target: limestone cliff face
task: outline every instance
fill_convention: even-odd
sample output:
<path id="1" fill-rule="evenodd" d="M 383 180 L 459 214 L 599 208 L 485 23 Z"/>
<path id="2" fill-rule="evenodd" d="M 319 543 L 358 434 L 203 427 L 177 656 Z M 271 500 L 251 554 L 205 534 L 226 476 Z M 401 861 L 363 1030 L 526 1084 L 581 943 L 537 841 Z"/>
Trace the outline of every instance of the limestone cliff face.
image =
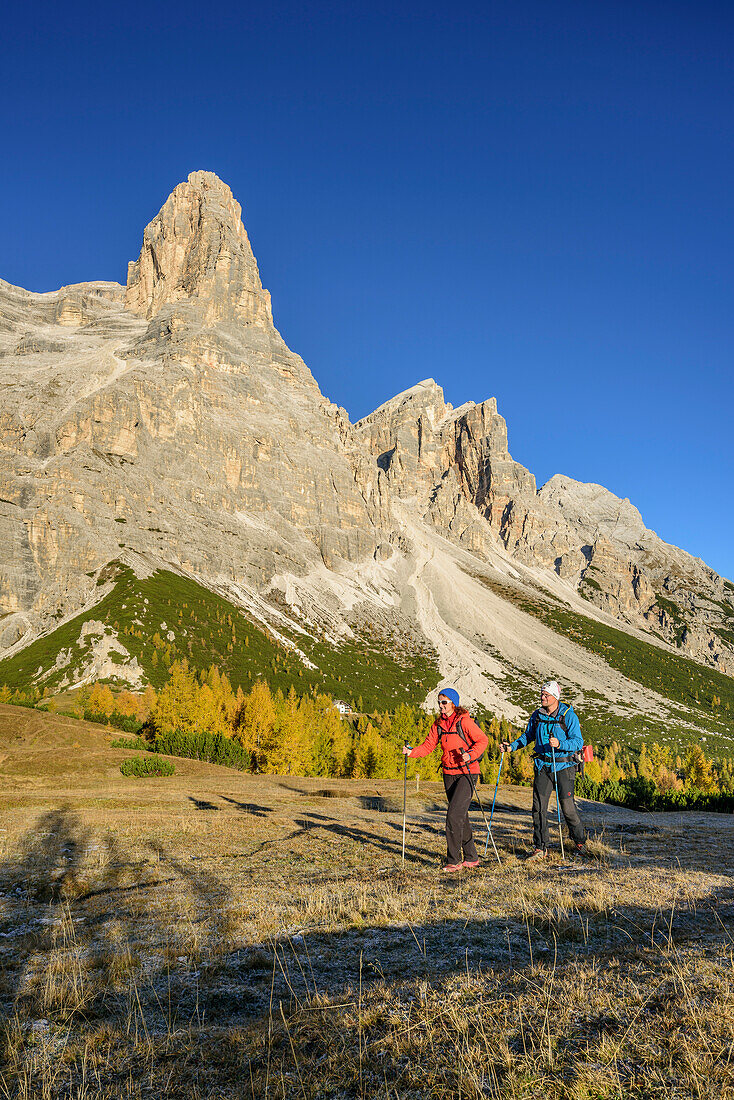
<path id="1" fill-rule="evenodd" d="M 581 483 L 557 474 L 539 491 L 539 500 L 555 514 L 562 516 L 584 559 L 579 572 L 570 574 L 585 597 L 603 609 L 634 623 L 644 623 L 692 656 L 702 659 L 724 671 L 734 672 L 734 659 L 724 636 L 731 631 L 731 594 L 722 578 L 700 560 L 676 547 L 666 543 L 646 527 L 638 510 L 627 500 L 620 499 L 602 486 Z"/>
<path id="2" fill-rule="evenodd" d="M 387 475 L 391 488 L 399 497 L 416 497 L 433 521 L 461 535 L 465 544 L 479 550 L 484 539 L 495 540 L 491 529 L 500 527 L 509 504 L 516 497 L 534 497 L 536 489 L 533 475 L 512 459 L 508 451 L 506 422 L 498 413 L 495 398 L 477 405 L 469 403 L 455 409 L 444 400 L 442 389 L 431 379 L 422 382 L 394 398 L 355 425 L 355 433 L 361 437 Z M 482 516 L 489 524 L 480 523 Z"/>
<path id="3" fill-rule="evenodd" d="M 145 232 L 139 259 L 131 265 L 127 290 L 116 284 L 86 284 L 39 296 L 0 282 L 0 541 L 9 550 L 0 559 L 0 614 L 28 614 L 38 626 L 83 604 L 92 594 L 96 569 L 130 550 L 189 571 L 209 584 L 221 579 L 261 587 L 277 571 L 303 572 L 322 562 L 334 567 L 375 554 L 386 536 L 381 527 L 388 519 L 387 486 L 379 469 L 356 447 L 346 414 L 323 396 L 305 363 L 288 349 L 273 324 L 270 306 L 231 190 L 210 173 L 194 173 L 177 188 Z"/>
<path id="4" fill-rule="evenodd" d="M 192 300 L 200 306 L 207 324 L 223 320 L 235 320 L 243 324 L 273 325 L 270 295 L 262 286 L 257 265 L 241 217 L 241 208 L 226 185 L 214 173 L 200 171 L 190 174 L 187 181 L 178 185 L 145 231 L 139 259 L 129 265 L 125 305 L 131 311 L 150 320 L 166 305 Z"/>

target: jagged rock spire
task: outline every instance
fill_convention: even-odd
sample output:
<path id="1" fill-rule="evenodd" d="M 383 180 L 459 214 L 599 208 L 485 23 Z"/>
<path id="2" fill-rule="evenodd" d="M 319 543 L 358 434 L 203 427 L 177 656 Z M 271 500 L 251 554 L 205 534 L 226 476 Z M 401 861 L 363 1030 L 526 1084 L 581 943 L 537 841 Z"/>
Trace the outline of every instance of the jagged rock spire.
<path id="1" fill-rule="evenodd" d="M 126 297 L 126 309 L 150 319 L 165 305 L 189 300 L 203 307 L 203 322 L 210 324 L 220 320 L 236 320 L 246 324 L 272 325 L 271 296 L 262 286 L 256 261 L 241 219 L 241 208 L 227 185 L 212 172 L 196 171 L 176 187 L 157 215 L 145 229 L 139 259 L 129 264 Z"/>

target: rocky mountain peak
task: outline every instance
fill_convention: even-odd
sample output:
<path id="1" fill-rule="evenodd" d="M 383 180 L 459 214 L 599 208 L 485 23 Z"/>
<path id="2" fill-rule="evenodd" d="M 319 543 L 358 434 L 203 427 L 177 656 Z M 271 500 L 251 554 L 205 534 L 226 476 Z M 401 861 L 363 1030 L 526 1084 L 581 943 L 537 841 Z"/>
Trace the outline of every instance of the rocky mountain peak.
<path id="1" fill-rule="evenodd" d="M 188 301 L 200 306 L 205 325 L 223 320 L 235 320 L 241 323 L 272 326 L 270 295 L 263 288 L 255 258 L 241 218 L 241 207 L 226 184 L 212 172 L 196 171 L 174 189 L 157 215 L 145 229 L 139 258 L 129 264 L 125 303 L 127 309 L 150 320 L 166 305 Z"/>
<path id="2" fill-rule="evenodd" d="M 532 474 L 513 460 L 507 449 L 507 428 L 504 418 L 498 412 L 495 397 L 478 404 L 468 402 L 456 408 L 445 401 L 443 391 L 433 379 L 427 379 L 391 399 L 355 425 L 355 433 L 367 446 L 398 496 L 418 499 L 433 524 L 454 533 L 460 530 L 462 541 L 476 551 L 496 540 L 489 527 L 480 523 L 480 516 L 496 527 L 501 527 L 511 499 L 535 498 L 536 486 Z"/>
<path id="3" fill-rule="evenodd" d="M 425 418 L 432 428 L 443 419 L 446 414 L 452 411 L 452 406 L 445 402 L 443 390 L 433 379 L 425 379 L 406 390 L 394 396 L 356 424 L 355 427 L 366 434 L 377 431 L 395 431 L 402 425 L 413 422 L 418 418 Z"/>
<path id="4" fill-rule="evenodd" d="M 602 486 L 594 483 L 582 483 L 564 475 L 556 474 L 539 491 L 540 500 L 561 511 L 566 522 L 588 536 L 588 541 L 592 541 L 600 535 L 625 546 L 634 546 L 645 535 L 649 534 L 639 511 L 627 498 L 620 498 Z"/>

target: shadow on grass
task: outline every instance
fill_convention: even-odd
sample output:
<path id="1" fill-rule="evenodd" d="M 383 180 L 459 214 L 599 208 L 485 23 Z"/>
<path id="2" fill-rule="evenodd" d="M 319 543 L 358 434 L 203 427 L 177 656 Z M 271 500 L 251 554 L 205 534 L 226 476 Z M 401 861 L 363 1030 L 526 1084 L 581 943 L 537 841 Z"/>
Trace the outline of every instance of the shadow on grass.
<path id="1" fill-rule="evenodd" d="M 188 796 L 190 802 L 194 805 L 196 809 L 203 811 L 219 811 L 220 807 L 209 801 L 197 798 L 193 796 Z"/>
<path id="2" fill-rule="evenodd" d="M 149 858 L 131 857 L 112 834 L 102 839 L 84 827 L 73 810 L 63 807 L 44 813 L 0 865 L 0 1067 L 14 1067 L 31 1078 L 37 1044 L 52 1027 L 89 1032 L 112 1020 L 135 1033 L 197 1020 L 206 1009 L 207 999 L 191 976 L 203 962 L 212 967 L 232 938 L 230 891 L 216 875 L 176 858 L 163 843 L 148 844 Z M 0 1095 L 14 1095 L 7 1085 L 8 1078 L 0 1070 Z M 35 1081 L 27 1095 L 46 1095 L 45 1086 Z M 45 1080 L 52 1070 L 39 1064 Z"/>
<path id="3" fill-rule="evenodd" d="M 309 813 L 295 821 L 303 831 L 324 831 L 336 837 L 349 840 L 399 858 L 402 853 L 402 839 L 392 840 L 352 824 L 344 825 L 333 818 L 317 813 Z M 439 853 L 435 847 L 431 849 L 417 845 L 412 837 L 410 844 L 406 846 L 406 861 L 427 866 L 438 864 Z M 398 825 L 392 822 L 386 822 L 387 826 L 395 831 L 399 830 L 402 837 L 402 824 Z"/>
<path id="4" fill-rule="evenodd" d="M 231 805 L 240 812 L 247 815 L 261 817 L 265 817 L 272 813 L 272 808 L 263 806 L 253 803 L 245 803 L 224 795 L 218 795 L 222 800 Z"/>
<path id="5" fill-rule="evenodd" d="M 57 1005 L 64 1016 L 82 1009 L 92 1018 L 99 1015 L 113 998 L 110 982 L 95 982 L 94 995 L 85 994 L 83 1006 L 74 992 L 77 959 L 81 951 L 91 951 L 92 945 L 86 929 L 80 928 L 77 913 L 80 894 L 89 893 L 82 865 L 92 852 L 100 850 L 72 812 L 64 807 L 44 814 L 22 840 L 16 858 L 9 858 L 0 865 L 0 888 L 11 903 L 6 902 L 0 924 L 0 934 L 12 949 L 12 956 L 5 958 L 0 981 L 0 1014 L 5 1021 L 14 1013 L 24 1017 L 43 1016 Z M 118 892 L 122 884 L 124 859 L 114 838 L 110 836 L 104 843 L 105 869 L 97 892 L 102 896 Z M 97 927 L 94 937 L 94 953 L 103 953 L 112 943 L 112 925 L 105 922 Z M 118 909 L 116 923 L 115 951 L 125 953 L 127 946 Z M 70 956 L 67 972 L 53 961 L 63 954 Z"/>
<path id="6" fill-rule="evenodd" d="M 490 973 L 495 998 L 509 979 L 533 992 L 540 968 L 566 967 L 581 961 L 644 966 L 670 952 L 711 942 L 730 947 L 734 907 L 734 886 L 718 886 L 702 899 L 677 905 L 617 904 L 600 912 L 591 898 L 579 893 L 574 907 L 563 910 L 539 903 L 521 919 L 506 883 L 508 913 L 496 914 L 500 880 L 478 873 L 437 880 L 448 901 L 487 900 L 487 915 L 461 919 L 415 919 L 411 873 L 436 864 L 436 851 L 410 845 L 408 873 L 394 872 L 377 883 L 373 875 L 331 883 L 321 902 L 336 931 L 301 931 L 297 926 L 266 942 L 246 942 L 236 919 L 242 907 L 213 866 L 192 865 L 162 841 L 148 840 L 144 858 L 127 853 L 115 837 L 98 840 L 67 807 L 45 813 L 0 866 L 0 949 L 3 953 L 0 995 L 3 1021 L 3 1081 L 9 1095 L 18 1094 L 23 1073 L 31 1088 L 25 1095 L 77 1096 L 70 1086 L 92 1035 L 123 1050 L 125 1079 L 161 1095 L 230 1095 L 214 1091 L 239 1081 L 241 1027 L 268 1019 L 273 1004 L 286 1013 L 315 1010 L 317 997 L 351 1001 L 381 989 L 412 1004 L 420 982 L 441 994 L 451 981 L 466 972 L 467 989 Z M 372 846 L 399 861 L 400 843 L 313 812 L 298 819 L 293 837 L 312 830 L 326 834 L 327 844 L 341 838 Z M 49 1041 L 49 1062 L 38 1061 L 39 1035 L 64 1035 L 64 1078 L 53 1076 L 59 1048 Z M 212 1033 L 229 1036 L 226 1057 L 202 1059 L 190 1041 L 212 1043 Z M 535 880 L 561 884 L 589 867 L 545 868 Z M 587 1020 L 585 1038 L 602 1036 L 610 1018 L 600 1015 Z M 129 1095 L 117 1088 L 113 1058 L 106 1096 Z M 300 1052 L 306 1064 L 322 1050 L 306 1046 Z M 265 1046 L 251 1048 L 255 1075 Z M 290 1044 L 283 1043 L 282 1063 L 287 1072 Z M 303 895 L 305 922 L 314 899 Z M 267 886 L 258 904 L 268 906 Z"/>
<path id="7" fill-rule="evenodd" d="M 350 786 L 325 787 L 314 789 L 309 786 L 302 787 L 279 779 L 274 785 L 282 789 L 298 795 L 312 799 L 314 798 L 327 799 L 350 799 L 354 797 L 354 793 Z M 353 782 L 349 779 L 347 783 Z M 337 779 L 333 782 L 339 782 Z"/>

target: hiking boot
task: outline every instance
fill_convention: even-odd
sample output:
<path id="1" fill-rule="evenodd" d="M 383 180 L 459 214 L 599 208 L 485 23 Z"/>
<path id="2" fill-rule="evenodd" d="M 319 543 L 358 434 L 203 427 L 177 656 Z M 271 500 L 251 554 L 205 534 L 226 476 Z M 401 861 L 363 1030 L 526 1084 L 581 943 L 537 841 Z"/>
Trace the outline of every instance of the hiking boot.
<path id="1" fill-rule="evenodd" d="M 578 857 L 583 857 L 587 855 L 587 851 L 584 843 L 580 844 L 576 844 L 574 848 L 574 854 Z"/>
<path id="2" fill-rule="evenodd" d="M 442 872 L 447 873 L 459 872 L 462 868 L 462 864 L 450 864 L 446 863 L 442 868 Z"/>
<path id="3" fill-rule="evenodd" d="M 474 860 L 464 860 L 462 866 L 465 868 L 476 868 L 480 862 L 479 858 Z"/>
<path id="4" fill-rule="evenodd" d="M 536 862 L 541 861 L 547 858 L 547 850 L 543 849 L 535 849 L 533 853 L 526 858 L 526 862 Z"/>

